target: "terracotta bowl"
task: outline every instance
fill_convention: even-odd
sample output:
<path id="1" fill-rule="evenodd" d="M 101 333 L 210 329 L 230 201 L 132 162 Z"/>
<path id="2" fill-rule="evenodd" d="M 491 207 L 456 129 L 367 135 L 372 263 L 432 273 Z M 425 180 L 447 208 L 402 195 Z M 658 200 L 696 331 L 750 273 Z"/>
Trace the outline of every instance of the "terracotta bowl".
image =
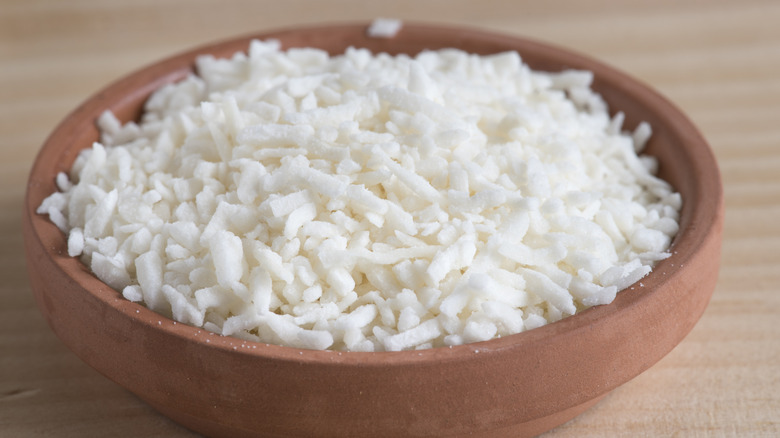
<path id="1" fill-rule="evenodd" d="M 366 25 L 344 25 L 288 30 L 255 35 L 203 47 L 162 61 L 129 75 L 85 101 L 56 128 L 40 151 L 29 178 L 24 213 L 24 238 L 32 291 L 45 318 L 62 341 L 88 364 L 180 424 L 209 437 L 268 437 L 533 436 L 573 418 L 611 391 L 656 363 L 684 338 L 705 310 L 717 278 L 723 218 L 722 188 L 716 161 L 703 137 L 681 111 L 647 86 L 595 60 L 538 42 L 476 30 L 407 24 L 393 39 L 372 39 L 365 36 Z M 596 307 L 553 324 L 513 336 L 452 348 L 386 353 L 346 353 L 307 350 L 253 343 L 215 335 L 168 319 L 127 300 L 95 277 L 78 260 L 67 256 L 64 234 L 34 209 L 55 189 L 55 174 L 70 167 L 78 152 L 99 138 L 94 121 L 107 108 L 124 121 L 137 118 L 146 96 L 162 85 L 182 79 L 192 71 L 195 55 L 209 53 L 222 57 L 247 48 L 250 38 L 279 38 L 286 47 L 313 46 L 338 54 L 353 45 L 376 51 L 413 54 L 425 49 L 457 47 L 480 55 L 516 49 L 533 69 L 557 71 L 568 67 L 595 71 L 595 87 L 614 109 L 624 110 L 629 128 L 646 119 L 655 133 L 646 151 L 659 159 L 661 176 L 671 182 L 684 198 L 680 232 L 674 241 L 673 256 L 659 263 L 640 287 L 620 293 L 612 304 Z"/>

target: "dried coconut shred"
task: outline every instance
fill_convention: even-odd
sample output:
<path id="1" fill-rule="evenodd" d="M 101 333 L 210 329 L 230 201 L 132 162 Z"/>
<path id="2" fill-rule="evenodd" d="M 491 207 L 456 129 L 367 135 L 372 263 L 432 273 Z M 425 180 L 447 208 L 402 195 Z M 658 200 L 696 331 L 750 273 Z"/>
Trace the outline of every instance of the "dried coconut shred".
<path id="1" fill-rule="evenodd" d="M 643 278 L 667 252 L 677 228 L 681 197 L 655 175 L 656 160 L 639 154 L 651 131 L 644 122 L 632 133 L 622 132 L 622 114 L 610 118 L 604 101 L 590 89 L 591 72 L 535 73 L 513 52 L 481 57 L 452 49 L 394 56 L 354 48 L 335 58 L 315 48 L 281 50 L 277 41 L 252 41 L 247 55 L 239 52 L 230 59 L 198 58 L 197 75 L 160 89 L 148 100 L 141 123 L 121 124 L 109 111 L 100 118 L 101 141 L 80 154 L 69 175 L 57 176 L 58 189 L 38 208 L 68 235 L 68 254 L 79 257 L 100 279 L 130 299 L 178 321 L 239 338 L 302 348 L 360 351 L 391 351 L 459 345 L 522 332 L 613 300 L 617 292 Z"/>

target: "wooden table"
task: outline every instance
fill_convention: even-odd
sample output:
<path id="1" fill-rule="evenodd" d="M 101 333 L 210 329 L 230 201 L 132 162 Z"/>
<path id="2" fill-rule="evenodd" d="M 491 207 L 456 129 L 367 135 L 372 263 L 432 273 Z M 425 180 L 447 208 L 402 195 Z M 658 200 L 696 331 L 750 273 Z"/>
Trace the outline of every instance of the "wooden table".
<path id="1" fill-rule="evenodd" d="M 0 0 L 0 275 L 0 437 L 188 437 L 194 435 L 160 415 L 126 391 L 92 370 L 62 345 L 42 319 L 31 297 L 22 254 L 21 211 L 27 173 L 40 145 L 59 120 L 86 97 L 127 72 L 165 56 L 210 41 L 292 24 L 370 19 L 383 16 L 422 21 L 467 24 L 548 41 L 588 54 L 610 63 L 656 87 L 689 114 L 710 141 L 722 169 L 727 207 L 720 281 L 705 315 L 686 339 L 658 364 L 612 393 L 585 414 L 545 435 L 552 437 L 651 436 L 780 436 L 780 149 L 780 1 L 573 1 L 528 2 L 507 0 L 451 1 L 404 0 L 393 2 L 349 0 L 327 1 L 228 1 L 186 0 L 86 1 Z"/>

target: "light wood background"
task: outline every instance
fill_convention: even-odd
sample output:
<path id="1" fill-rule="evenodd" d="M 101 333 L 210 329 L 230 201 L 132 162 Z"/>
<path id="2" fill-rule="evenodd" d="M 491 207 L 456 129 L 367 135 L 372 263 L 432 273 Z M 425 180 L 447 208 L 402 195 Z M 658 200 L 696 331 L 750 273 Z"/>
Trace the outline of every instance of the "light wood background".
<path id="1" fill-rule="evenodd" d="M 303 1 L 234 1 L 174 0 L 88 1 L 0 0 L 0 319 L 0 437 L 189 437 L 194 435 L 153 411 L 138 399 L 88 367 L 62 345 L 45 324 L 31 297 L 22 253 L 21 212 L 27 174 L 37 150 L 53 127 L 82 100 L 122 75 L 170 54 L 212 41 L 288 25 L 392 17 L 410 20 L 466 24 L 544 40 L 599 58 L 654 86 L 688 113 L 710 141 L 722 170 L 727 207 L 720 281 L 704 317 L 680 345 L 651 369 L 618 389 L 585 414 L 545 435 L 549 437 L 721 437 L 780 436 L 780 115 L 780 1 L 591 1 L 559 0 L 540 2 L 501 0 Z"/>

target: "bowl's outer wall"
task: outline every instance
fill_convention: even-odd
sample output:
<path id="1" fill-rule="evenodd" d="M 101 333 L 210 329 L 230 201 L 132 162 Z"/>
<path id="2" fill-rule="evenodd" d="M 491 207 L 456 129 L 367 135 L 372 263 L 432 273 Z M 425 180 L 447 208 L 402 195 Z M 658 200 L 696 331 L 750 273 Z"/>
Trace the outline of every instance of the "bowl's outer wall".
<path id="1" fill-rule="evenodd" d="M 655 130 L 647 151 L 659 157 L 662 175 L 682 193 L 685 202 L 673 256 L 663 262 L 633 290 L 622 292 L 612 304 L 593 308 L 553 324 L 521 334 L 466 346 L 397 353 L 343 353 L 299 350 L 226 338 L 173 322 L 125 299 L 93 276 L 79 261 L 67 256 L 65 236 L 45 217 L 34 213 L 41 201 L 55 190 L 54 175 L 69 168 L 79 151 L 98 139 L 95 120 L 104 109 L 111 109 L 124 121 L 136 119 L 147 96 L 159 86 L 182 78 L 192 71 L 195 51 L 176 56 L 119 81 L 83 104 L 58 127 L 44 145 L 32 169 L 28 185 L 23 225 L 31 287 L 43 315 L 61 340 L 88 364 L 184 425 L 209 436 L 455 436 L 471 434 L 494 436 L 532 436 L 566 421 L 616 387 L 650 367 L 682 340 L 704 311 L 717 279 L 723 216 L 722 188 L 716 162 L 704 139 L 681 112 L 649 88 L 593 60 L 533 41 L 470 30 L 407 25 L 394 40 L 365 39 L 364 26 L 353 25 L 264 34 L 281 39 L 285 47 L 308 46 L 325 48 L 335 55 L 351 45 L 399 54 L 452 46 L 483 54 L 515 49 L 535 69 L 585 68 L 596 72 L 595 87 L 613 107 L 625 112 L 629 127 L 645 119 Z M 223 57 L 247 48 L 248 37 L 197 50 Z"/>

